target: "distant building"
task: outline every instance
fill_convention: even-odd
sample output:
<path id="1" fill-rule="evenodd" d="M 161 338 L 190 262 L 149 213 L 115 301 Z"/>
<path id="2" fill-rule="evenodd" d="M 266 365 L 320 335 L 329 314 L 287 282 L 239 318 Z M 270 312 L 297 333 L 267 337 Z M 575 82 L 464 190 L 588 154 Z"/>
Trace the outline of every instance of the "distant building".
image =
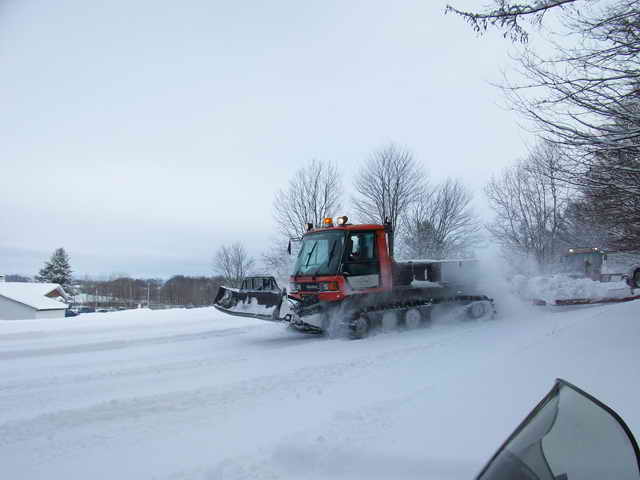
<path id="1" fill-rule="evenodd" d="M 0 275 L 0 320 L 44 319 L 49 318 L 64 318 L 67 306 L 67 294 L 60 285 L 49 283 L 4 282 L 4 276 Z"/>

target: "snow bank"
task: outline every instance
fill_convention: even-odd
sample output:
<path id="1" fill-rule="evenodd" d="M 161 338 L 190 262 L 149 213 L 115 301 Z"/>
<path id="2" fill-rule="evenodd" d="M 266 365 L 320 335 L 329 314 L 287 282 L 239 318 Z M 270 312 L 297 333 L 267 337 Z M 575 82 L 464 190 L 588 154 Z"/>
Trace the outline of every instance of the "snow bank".
<path id="1" fill-rule="evenodd" d="M 523 275 L 517 275 L 512 278 L 512 291 L 521 298 L 529 300 L 537 299 L 552 303 L 556 300 L 575 299 L 596 299 L 622 297 L 630 295 L 631 291 L 625 282 L 596 282 L 590 279 L 577 279 L 564 275 L 540 276 L 528 278 Z"/>

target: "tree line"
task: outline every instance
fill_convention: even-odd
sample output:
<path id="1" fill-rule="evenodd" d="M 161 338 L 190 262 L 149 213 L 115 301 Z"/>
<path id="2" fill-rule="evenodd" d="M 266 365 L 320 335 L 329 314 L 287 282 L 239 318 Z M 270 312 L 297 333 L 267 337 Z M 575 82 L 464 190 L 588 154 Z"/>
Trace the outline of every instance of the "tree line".
<path id="1" fill-rule="evenodd" d="M 486 234 L 508 256 L 531 261 L 537 269 L 550 269 L 569 246 L 591 246 L 620 251 L 640 251 L 640 0 L 538 0 L 527 2 L 495 1 L 483 11 L 467 12 L 448 5 L 444 11 L 463 17 L 479 35 L 491 28 L 501 29 L 505 37 L 522 45 L 515 57 L 519 76 L 506 76 L 501 86 L 510 104 L 538 133 L 538 140 L 526 156 L 493 177 L 483 189 L 494 215 L 486 224 L 471 210 L 472 194 L 459 179 L 447 179 L 435 184 L 407 147 L 391 143 L 374 150 L 363 162 L 352 183 L 353 191 L 348 200 L 337 164 L 311 159 L 291 176 L 288 185 L 275 193 L 273 201 L 274 240 L 259 259 L 253 258 L 241 241 L 219 247 L 213 258 L 213 272 L 227 284 L 236 285 L 257 266 L 284 279 L 292 267 L 286 246 L 289 240 L 302 237 L 307 221 L 319 226 L 323 219 L 350 211 L 353 223 L 391 223 L 396 235 L 391 250 L 397 258 L 443 258 L 472 256 Z M 528 42 L 531 31 L 542 25 L 550 12 L 559 12 L 561 30 L 550 34 L 554 47 L 552 54 L 537 51 Z M 188 291 L 188 281 L 181 281 L 179 291 Z M 182 298 L 187 295 L 174 293 L 172 298 Z"/>
<path id="2" fill-rule="evenodd" d="M 501 29 L 505 37 L 523 45 L 514 57 L 520 75 L 505 77 L 501 86 L 511 107 L 538 133 L 539 141 L 527 156 L 494 178 L 485 190 L 496 216 L 489 230 L 507 251 L 531 257 L 543 269 L 553 264 L 566 246 L 589 246 L 621 251 L 640 251 L 640 2 L 625 0 L 542 0 L 523 2 L 497 0 L 483 11 L 465 12 L 448 5 L 446 10 L 462 17 L 480 34 L 491 28 Z M 531 30 L 554 45 L 552 54 L 538 51 L 528 43 Z M 557 12 L 561 27 L 551 32 L 539 29 L 550 12 Z"/>
<path id="3" fill-rule="evenodd" d="M 122 306 L 129 307 L 162 305 L 199 306 L 206 306 L 211 305 L 219 287 L 223 282 L 223 278 L 218 276 L 213 277 L 176 275 L 166 280 L 155 278 L 148 279 L 120 276 L 105 280 L 100 280 L 88 278 L 79 279 L 74 282 L 74 292 L 80 293 L 76 297 L 85 299 L 84 303 L 99 306 Z"/>
<path id="4" fill-rule="evenodd" d="M 222 276 L 194 276 L 176 275 L 166 280 L 158 278 L 135 278 L 125 275 L 114 275 L 107 279 L 97 279 L 86 276 L 74 279 L 69 257 L 64 248 L 57 248 L 35 278 L 15 274 L 6 276 L 6 282 L 28 282 L 53 283 L 62 286 L 72 302 L 97 307 L 121 307 L 134 308 L 139 306 L 168 305 L 199 306 L 211 305 L 220 286 L 224 280 Z"/>
<path id="5" fill-rule="evenodd" d="M 430 180 L 423 164 L 418 161 L 407 147 L 390 143 L 375 150 L 364 160 L 353 182 L 354 192 L 349 198 L 349 217 L 353 223 L 390 224 L 394 233 L 390 240 L 391 254 L 397 257 L 442 259 L 454 257 L 461 258 L 471 257 L 482 241 L 482 223 L 471 207 L 473 197 L 469 189 L 458 179 L 449 178 L 437 184 Z M 272 207 L 275 235 L 271 246 L 263 252 L 259 261 L 252 257 L 241 242 L 221 246 L 215 254 L 213 262 L 214 271 L 225 278 L 228 285 L 237 286 L 245 275 L 259 264 L 267 271 L 284 280 L 289 275 L 293 260 L 287 249 L 288 242 L 298 240 L 303 236 L 307 222 L 320 227 L 324 218 L 345 214 L 344 201 L 347 196 L 338 167 L 333 163 L 313 159 L 306 163 L 293 174 L 286 188 L 282 188 L 275 193 Z"/>
<path id="6" fill-rule="evenodd" d="M 501 87 L 509 103 L 537 133 L 538 140 L 525 157 L 492 178 L 483 190 L 494 214 L 492 220 L 484 225 L 471 210 L 471 194 L 458 179 L 448 179 L 440 184 L 431 184 L 422 168 L 407 148 L 391 144 L 374 151 L 362 166 L 353 182 L 355 192 L 348 205 L 355 221 L 380 223 L 389 220 L 396 232 L 395 254 L 399 257 L 439 258 L 470 255 L 481 243 L 481 233 L 485 232 L 505 255 L 521 264 L 526 260 L 538 270 L 551 269 L 570 246 L 593 247 L 621 251 L 640 251 L 640 1 L 618 0 L 538 0 L 527 2 L 496 0 L 482 11 L 468 12 L 447 4 L 445 12 L 461 16 L 480 35 L 490 28 L 500 29 L 505 37 L 522 46 L 514 57 L 519 74 L 505 77 Z M 336 165 L 314 159 L 293 175 L 287 188 L 277 191 L 273 204 L 274 225 L 279 233 L 272 248 L 261 256 L 270 271 L 286 272 L 291 264 L 285 254 L 283 239 L 301 237 L 306 221 L 316 225 L 341 211 L 345 196 Z M 558 12 L 561 28 L 548 34 L 554 53 L 541 53 L 529 44 L 530 32 L 543 36 L 541 28 L 550 12 Z M 224 273 L 217 256 L 213 267 L 234 285 L 240 277 Z M 238 260 L 246 270 L 256 262 L 245 252 Z"/>
<path id="7" fill-rule="evenodd" d="M 159 278 L 135 278 L 127 276 L 117 276 L 107 279 L 96 279 L 88 276 L 78 279 L 74 279 L 66 286 L 65 290 L 69 295 L 72 302 L 85 304 L 94 307 L 122 307 L 133 308 L 159 305 L 180 306 L 208 306 L 212 304 L 219 287 L 225 282 L 222 276 L 195 276 L 175 275 L 166 280 Z M 6 275 L 6 282 L 30 282 L 37 279 L 22 275 Z"/>

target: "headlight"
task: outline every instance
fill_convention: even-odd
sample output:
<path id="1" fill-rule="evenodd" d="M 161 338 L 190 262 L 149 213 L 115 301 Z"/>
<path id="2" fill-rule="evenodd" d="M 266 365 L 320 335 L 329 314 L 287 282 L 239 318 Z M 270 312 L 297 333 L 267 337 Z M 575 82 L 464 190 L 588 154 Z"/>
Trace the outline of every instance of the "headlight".
<path id="1" fill-rule="evenodd" d="M 319 285 L 319 291 L 335 291 L 339 290 L 338 283 L 334 281 L 335 282 L 320 282 Z"/>

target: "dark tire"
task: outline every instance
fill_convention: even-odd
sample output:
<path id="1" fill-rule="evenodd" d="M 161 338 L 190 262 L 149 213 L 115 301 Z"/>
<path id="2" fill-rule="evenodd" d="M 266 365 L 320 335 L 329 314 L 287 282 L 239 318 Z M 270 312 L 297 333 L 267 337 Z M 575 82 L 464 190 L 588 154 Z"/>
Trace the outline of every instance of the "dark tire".
<path id="1" fill-rule="evenodd" d="M 405 312 L 404 317 L 404 321 L 406 329 L 415 329 L 419 328 L 422 324 L 424 317 L 422 311 L 417 308 L 410 308 Z"/>
<path id="2" fill-rule="evenodd" d="M 640 268 L 637 268 L 633 273 L 633 275 L 630 282 L 631 283 L 631 287 L 635 289 L 640 288 Z"/>
<path id="3" fill-rule="evenodd" d="M 466 311 L 468 317 L 473 320 L 476 320 L 481 318 L 489 313 L 489 307 L 485 301 L 477 301 L 469 304 Z"/>
<path id="4" fill-rule="evenodd" d="M 428 307 L 424 308 L 420 309 L 422 316 L 423 324 L 426 328 L 427 327 L 431 326 L 432 320 L 432 311 L 433 307 Z"/>
<path id="5" fill-rule="evenodd" d="M 351 337 L 355 339 L 359 339 L 364 338 L 368 335 L 371 327 L 369 319 L 365 314 L 361 314 L 351 322 Z"/>

